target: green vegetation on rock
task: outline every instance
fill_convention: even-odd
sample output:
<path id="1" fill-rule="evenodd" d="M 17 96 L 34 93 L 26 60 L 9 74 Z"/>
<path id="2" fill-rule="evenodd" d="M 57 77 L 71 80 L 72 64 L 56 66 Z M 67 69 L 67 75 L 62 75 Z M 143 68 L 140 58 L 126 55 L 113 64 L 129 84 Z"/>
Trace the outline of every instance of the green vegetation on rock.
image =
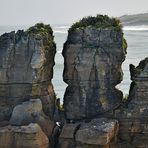
<path id="1" fill-rule="evenodd" d="M 123 42 L 122 46 L 123 44 L 123 49 L 125 49 L 126 50 L 128 46 L 126 39 L 123 37 Z"/>
<path id="2" fill-rule="evenodd" d="M 45 52 L 49 50 L 50 49 L 56 48 L 56 46 L 54 42 L 54 41 L 53 37 L 54 38 L 52 29 L 50 25 L 46 25 L 42 23 L 37 23 L 36 25 L 29 28 L 26 32 L 31 35 L 37 35 L 35 34 L 40 35 L 41 35 L 43 39 L 44 47 Z"/>
<path id="3" fill-rule="evenodd" d="M 98 28 L 114 28 L 118 30 L 122 30 L 122 25 L 119 19 L 115 18 L 111 18 L 106 15 L 97 15 L 96 17 L 90 16 L 82 18 L 79 22 L 74 23 L 69 30 L 70 31 L 74 31 L 72 30 L 87 28 L 85 27 L 92 26 Z"/>
<path id="4" fill-rule="evenodd" d="M 49 58 L 51 57 L 49 56 L 54 57 L 56 50 L 56 45 L 54 41 L 54 38 L 52 28 L 48 25 L 41 23 L 37 23 L 37 24 L 29 28 L 29 29 L 25 32 L 31 36 L 35 36 L 35 40 L 36 39 L 42 40 L 43 44 L 43 48 L 42 49 L 45 55 L 45 59 L 47 60 L 44 60 L 43 66 L 40 71 L 40 74 L 38 75 L 41 75 L 45 73 L 47 74 L 51 72 L 52 73 L 54 72 L 49 71 L 50 67 L 48 67 L 50 62 L 54 64 L 53 60 L 55 59 Z M 39 91 L 36 89 L 34 89 L 32 93 L 36 94 Z"/>
<path id="5" fill-rule="evenodd" d="M 30 27 L 27 31 L 27 33 L 32 34 L 40 34 L 38 33 L 42 34 L 46 34 L 47 33 L 51 35 L 52 37 L 53 32 L 50 26 L 51 25 L 46 25 L 42 23 L 38 23 L 34 26 Z"/>

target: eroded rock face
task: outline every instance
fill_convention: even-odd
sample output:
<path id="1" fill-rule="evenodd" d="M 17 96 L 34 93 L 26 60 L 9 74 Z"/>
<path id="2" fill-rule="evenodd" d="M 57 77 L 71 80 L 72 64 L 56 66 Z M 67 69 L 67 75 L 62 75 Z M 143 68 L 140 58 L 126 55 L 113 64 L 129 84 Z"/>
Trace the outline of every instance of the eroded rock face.
<path id="1" fill-rule="evenodd" d="M 116 147 L 116 140 L 119 126 L 117 121 L 114 118 L 114 114 L 109 114 L 118 107 L 120 106 L 122 98 L 122 92 L 116 89 L 116 85 L 122 81 L 122 72 L 121 65 L 125 58 L 127 45 L 125 40 L 123 37 L 123 33 L 121 28 L 120 21 L 113 18 L 109 18 L 108 16 L 97 15 L 99 16 L 84 18 L 76 23 L 69 29 L 68 38 L 64 46 L 63 52 L 64 60 L 64 72 L 63 74 L 64 80 L 68 85 L 64 97 L 64 105 L 65 113 L 68 124 L 65 124 L 62 130 L 61 134 L 59 138 L 59 148 L 103 148 Z M 101 118 L 102 116 L 107 117 L 108 115 L 112 115 L 113 119 Z"/>
<path id="2" fill-rule="evenodd" d="M 17 105 L 32 98 L 36 99 L 37 98 L 41 99 L 43 105 L 43 109 L 46 115 L 48 115 L 52 120 L 54 108 L 55 95 L 51 81 L 53 74 L 54 58 L 56 50 L 55 45 L 53 41 L 52 31 L 49 25 L 44 26 L 43 24 L 39 24 L 33 27 L 32 27 L 26 32 L 22 31 L 18 31 L 17 33 L 13 32 L 4 34 L 0 37 L 0 121 L 5 120 L 9 120 L 12 112 L 13 108 Z"/>
<path id="3" fill-rule="evenodd" d="M 64 46 L 63 52 L 64 60 L 64 80 L 68 85 L 65 94 L 64 99 L 64 103 L 66 118 L 75 120 L 79 119 L 88 118 L 92 118 L 97 115 L 102 114 L 109 111 L 114 109 L 120 104 L 122 97 L 122 92 L 116 89 L 115 86 L 121 82 L 122 78 L 122 72 L 121 65 L 125 58 L 126 50 L 123 44 L 124 40 L 122 30 L 119 30 L 113 27 L 103 29 L 92 26 L 86 26 L 88 27 L 74 29 L 71 31 L 69 31 L 68 38 Z"/>
<path id="4" fill-rule="evenodd" d="M 8 126 L 1 128 L 0 129 L 0 147 L 3 148 L 22 148 L 28 147 L 26 148 L 49 148 L 49 141 L 47 137 L 41 129 L 39 125 L 31 123 L 27 126 Z"/>
<path id="5" fill-rule="evenodd" d="M 40 100 L 38 99 L 32 99 L 29 101 L 24 102 L 21 104 L 16 106 L 13 111 L 12 114 L 10 121 L 10 124 L 16 126 L 29 125 L 27 124 L 34 123 L 38 123 L 38 124 L 46 135 L 46 136 L 50 138 L 52 135 L 53 130 L 55 126 L 55 125 L 54 121 L 49 120 L 49 119 L 44 113 L 42 109 L 42 104 Z"/>
<path id="6" fill-rule="evenodd" d="M 127 106 L 127 108 L 123 108 L 121 111 L 121 113 L 117 116 L 120 122 L 119 139 L 119 147 L 128 147 L 126 148 L 135 147 L 142 147 L 146 148 L 148 145 L 148 58 L 142 60 L 138 66 L 136 68 L 134 65 L 130 65 L 131 77 L 132 82 L 129 94 L 129 100 Z"/>
<path id="7" fill-rule="evenodd" d="M 132 117 L 148 117 L 148 58 L 144 58 L 146 59 L 142 60 L 136 68 L 135 67 L 134 65 L 130 65 L 131 79 L 133 81 L 131 85 L 129 96 L 129 106 L 128 106 L 131 113 Z"/>
<path id="8" fill-rule="evenodd" d="M 59 139 L 59 147 L 62 148 L 75 148 L 80 147 L 84 148 L 86 147 L 90 148 L 105 147 L 109 147 L 111 141 L 116 138 L 118 132 L 118 128 L 119 126 L 117 121 L 115 120 L 110 120 L 103 118 L 99 118 L 101 119 L 94 119 L 88 123 L 81 123 L 69 124 L 65 124 L 62 130 L 62 132 Z"/>

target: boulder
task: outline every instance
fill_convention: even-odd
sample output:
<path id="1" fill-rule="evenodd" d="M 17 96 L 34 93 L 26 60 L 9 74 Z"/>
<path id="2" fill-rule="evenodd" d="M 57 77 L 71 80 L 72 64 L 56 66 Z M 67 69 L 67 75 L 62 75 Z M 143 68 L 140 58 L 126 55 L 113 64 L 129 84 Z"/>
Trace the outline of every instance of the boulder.
<path id="1" fill-rule="evenodd" d="M 13 109 L 12 115 L 10 119 L 10 124 L 20 126 L 22 125 L 26 125 L 32 122 L 34 122 L 34 118 L 39 115 L 41 116 L 43 114 L 42 109 L 42 104 L 40 99 L 32 99 L 29 101 L 23 102 L 22 104 L 15 106 L 14 111 Z"/>
<path id="2" fill-rule="evenodd" d="M 62 129 L 61 133 L 59 137 L 59 142 L 58 147 L 61 148 L 74 148 L 76 147 L 75 136 L 76 133 L 80 126 L 80 123 L 71 124 L 65 123 Z"/>
<path id="3" fill-rule="evenodd" d="M 19 147 L 26 148 L 24 147 L 31 148 L 49 148 L 49 142 L 47 137 L 41 129 L 39 125 L 31 123 L 27 126 L 8 126 L 1 128 L 0 129 L 0 147 L 5 148 L 21 148 Z"/>
<path id="4" fill-rule="evenodd" d="M 85 123 L 81 124 L 81 126 L 77 132 L 75 137 L 77 142 L 83 144 L 94 145 L 105 146 L 111 142 L 111 140 L 115 139 L 117 137 L 119 125 L 118 126 L 118 121 L 114 120 L 110 120 L 103 118 L 99 118 L 101 119 L 94 119 L 89 123 Z"/>
<path id="5" fill-rule="evenodd" d="M 31 123 L 38 123 L 44 132 L 48 137 L 51 137 L 52 135 L 53 130 L 55 126 L 55 125 L 54 121 L 49 120 L 49 119 L 44 113 L 42 109 L 42 104 L 40 99 L 32 99 L 29 101 L 24 102 L 21 104 L 16 106 L 13 111 L 12 114 L 10 121 L 10 124 L 13 125 L 18 126 L 27 125 Z"/>
<path id="6" fill-rule="evenodd" d="M 77 123 L 70 123 L 65 124 L 60 135 L 59 140 L 59 148 L 99 148 L 97 147 L 101 148 L 108 147 L 112 142 L 113 141 L 115 142 L 117 137 L 119 125 L 117 120 L 103 118 L 99 118 L 97 119 L 93 119 L 89 122 L 87 123 L 83 122 Z"/>

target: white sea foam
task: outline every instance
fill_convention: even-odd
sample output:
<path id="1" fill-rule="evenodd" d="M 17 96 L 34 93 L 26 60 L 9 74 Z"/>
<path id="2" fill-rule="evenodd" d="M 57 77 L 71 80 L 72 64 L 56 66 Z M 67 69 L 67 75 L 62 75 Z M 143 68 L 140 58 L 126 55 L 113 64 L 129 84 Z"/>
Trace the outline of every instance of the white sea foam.
<path id="1" fill-rule="evenodd" d="M 65 34 L 67 34 L 67 32 L 69 28 L 69 26 L 57 26 L 53 27 L 53 29 L 54 33 Z"/>
<path id="2" fill-rule="evenodd" d="M 62 53 L 62 49 L 58 49 L 57 52 L 58 53 Z"/>
<path id="3" fill-rule="evenodd" d="M 59 26 L 54 28 L 58 29 L 68 29 L 70 27 L 68 26 Z"/>
<path id="4" fill-rule="evenodd" d="M 55 30 L 54 28 L 53 32 L 54 30 L 54 33 L 67 34 L 67 30 Z"/>
<path id="5" fill-rule="evenodd" d="M 142 25 L 140 26 L 125 26 L 124 25 L 123 30 L 130 31 L 143 31 L 148 30 L 148 26 Z"/>

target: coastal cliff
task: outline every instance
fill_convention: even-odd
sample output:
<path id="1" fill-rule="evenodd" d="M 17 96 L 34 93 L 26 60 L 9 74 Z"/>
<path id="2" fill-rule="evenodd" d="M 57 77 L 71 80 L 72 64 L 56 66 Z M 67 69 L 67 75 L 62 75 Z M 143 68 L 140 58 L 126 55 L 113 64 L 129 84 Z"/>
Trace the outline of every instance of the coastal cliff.
<path id="1" fill-rule="evenodd" d="M 55 126 L 53 119 L 55 107 L 55 95 L 51 81 L 53 75 L 54 57 L 56 52 L 56 48 L 55 44 L 53 40 L 53 33 L 51 27 L 47 25 L 41 23 L 29 28 L 27 31 L 20 30 L 15 33 L 15 32 L 6 33 L 0 36 L 0 121 L 2 128 L 0 128 L 0 146 L 3 146 L 3 148 L 14 147 L 32 147 L 37 148 L 44 147 L 45 144 L 48 147 L 52 142 L 48 140 L 51 138 L 53 130 Z M 2 140 L 7 139 L 7 142 Z M 4 126 L 8 125 L 8 127 Z M 38 123 L 38 125 L 35 124 Z"/>
<path id="2" fill-rule="evenodd" d="M 45 25 L 41 23 L 37 24 L 26 31 L 20 30 L 16 32 L 5 33 L 0 38 L 0 148 L 90 148 L 147 148 L 148 144 L 148 57 L 141 61 L 137 67 L 130 65 L 131 79 L 132 81 L 128 98 L 123 98 L 123 93 L 115 87 L 122 81 L 123 74 L 122 69 L 122 64 L 125 60 L 127 45 L 122 29 L 122 25 L 118 19 L 109 17 L 105 15 L 98 15 L 95 17 L 87 17 L 72 25 L 68 32 L 68 36 L 63 48 L 64 66 L 63 79 L 67 86 L 64 97 L 64 103 L 61 109 L 60 100 L 56 98 L 52 83 L 54 60 L 56 49 L 52 30 L 50 25 Z M 57 120 L 59 123 L 56 125 Z"/>

